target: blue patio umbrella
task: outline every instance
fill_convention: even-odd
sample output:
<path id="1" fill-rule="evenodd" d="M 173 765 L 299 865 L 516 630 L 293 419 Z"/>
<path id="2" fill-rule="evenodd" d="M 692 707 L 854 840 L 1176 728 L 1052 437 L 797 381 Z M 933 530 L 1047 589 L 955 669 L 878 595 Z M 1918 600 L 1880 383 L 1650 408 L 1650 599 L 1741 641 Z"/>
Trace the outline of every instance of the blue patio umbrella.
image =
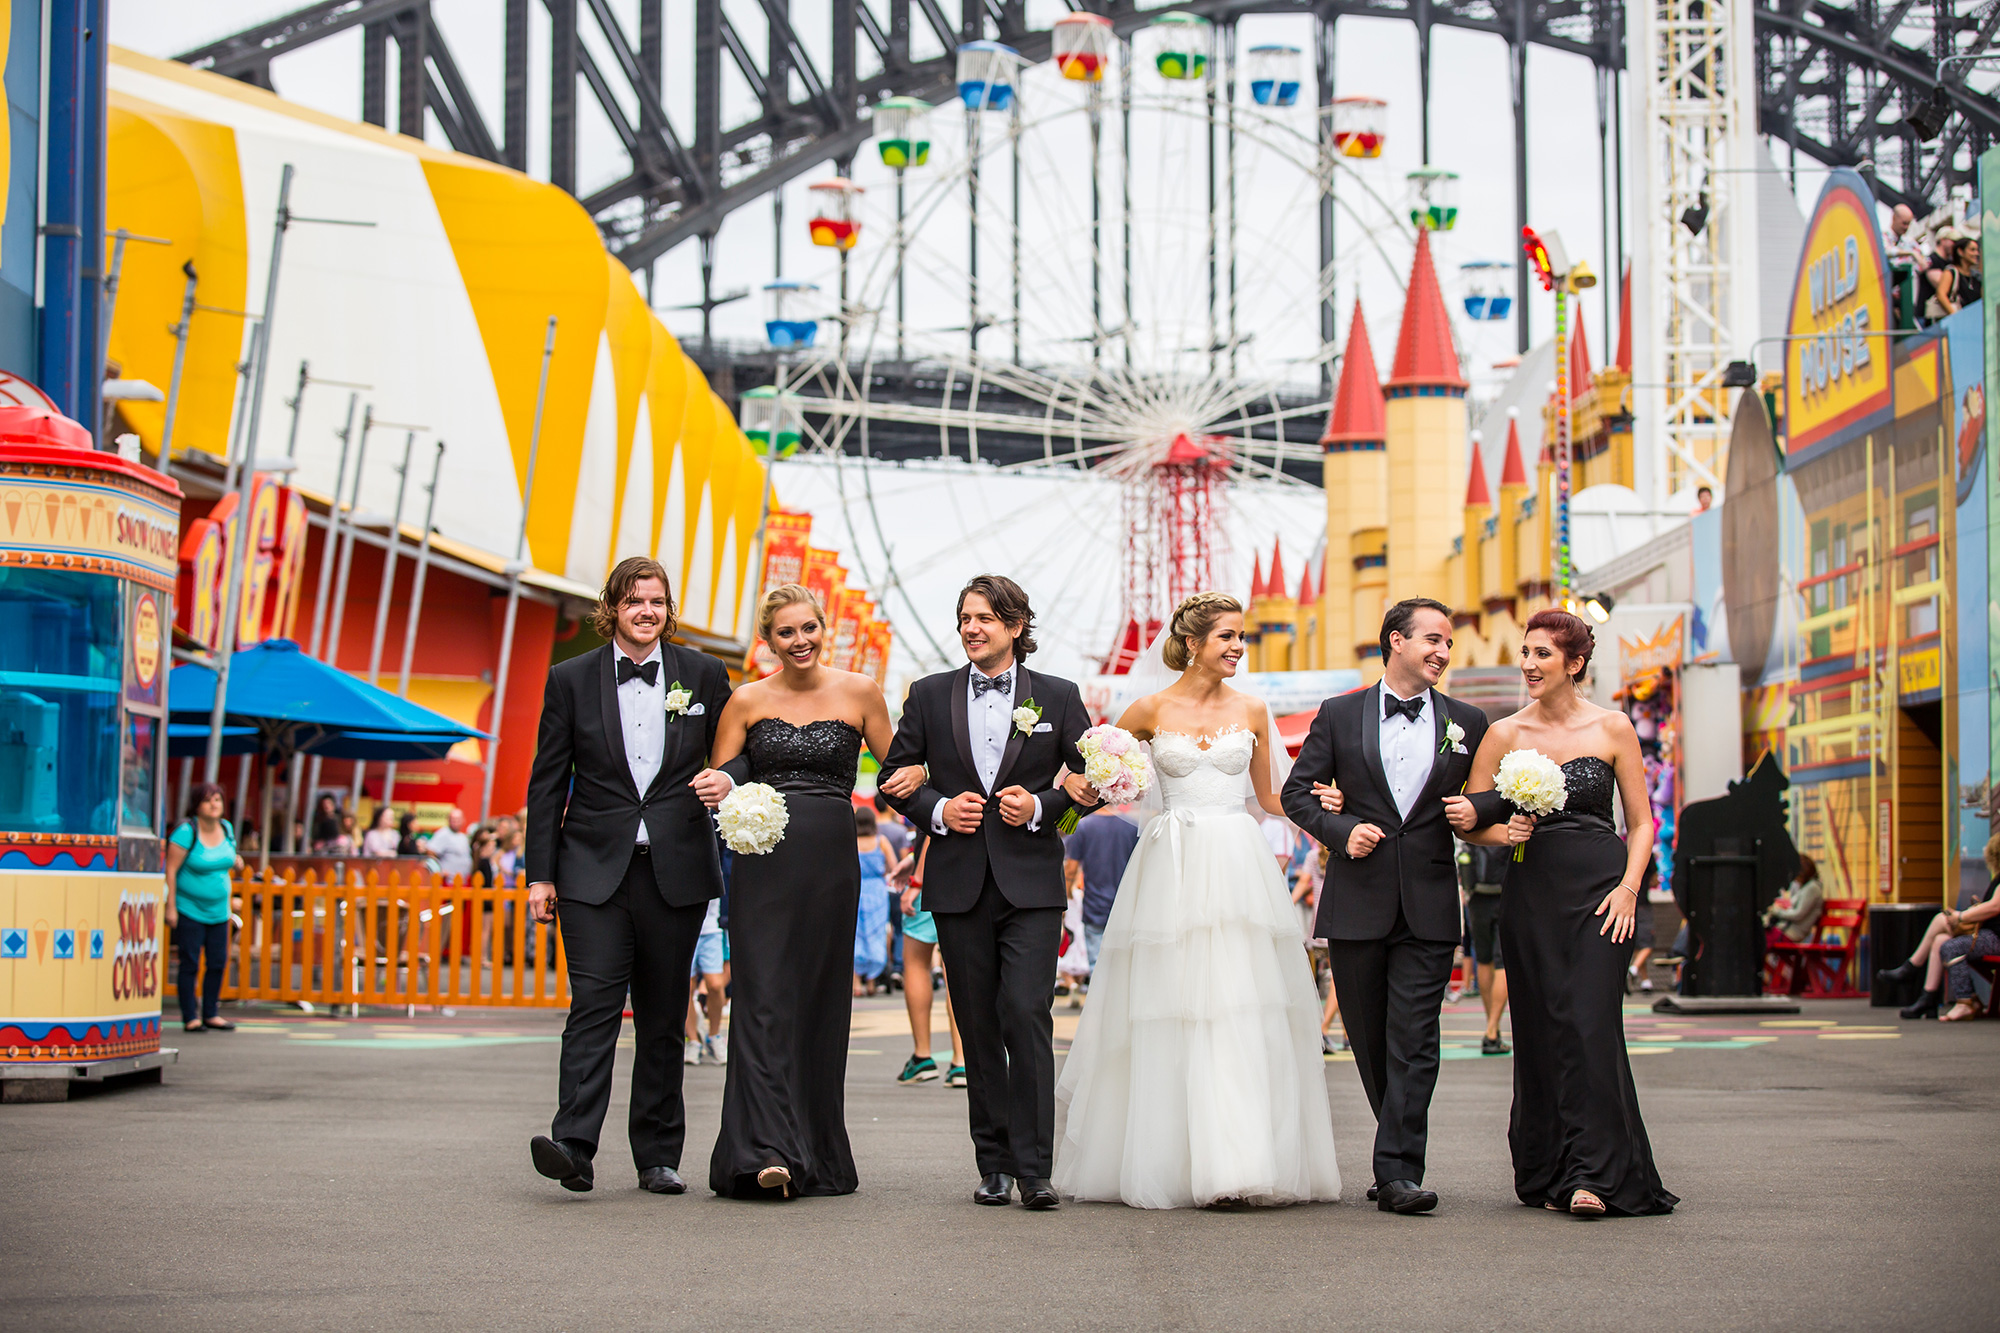
<path id="1" fill-rule="evenodd" d="M 225 704 L 224 752 L 240 754 L 261 753 L 266 762 L 261 822 L 268 827 L 273 767 L 289 762 L 294 754 L 309 753 L 333 758 L 386 761 L 441 758 L 454 745 L 466 739 L 490 739 L 490 735 L 408 701 L 306 654 L 292 640 L 272 639 L 233 654 Z M 204 750 L 217 682 L 213 670 L 190 662 L 172 669 L 169 684 L 169 753 L 176 754 L 192 739 Z"/>

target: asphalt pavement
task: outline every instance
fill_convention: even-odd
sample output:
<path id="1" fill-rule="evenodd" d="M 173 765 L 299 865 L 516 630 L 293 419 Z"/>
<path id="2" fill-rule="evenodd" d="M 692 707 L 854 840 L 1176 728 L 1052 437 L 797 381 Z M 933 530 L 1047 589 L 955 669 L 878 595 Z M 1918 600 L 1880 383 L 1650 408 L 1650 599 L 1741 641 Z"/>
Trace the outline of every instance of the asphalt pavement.
<path id="1" fill-rule="evenodd" d="M 1479 1056 L 1476 1001 L 1446 1011 L 1447 1053 L 1432 1117 L 1430 1184 L 1444 1200 L 1435 1216 L 1399 1218 L 1363 1202 L 1373 1124 L 1351 1062 L 1327 1062 L 1345 1201 L 1279 1210 L 1150 1212 L 1094 1203 L 1047 1213 L 975 1207 L 962 1092 L 893 1082 L 910 1047 L 899 1000 L 870 1000 L 857 1011 L 848 1080 L 848 1121 L 863 1184 L 853 1197 L 770 1203 L 721 1201 L 703 1189 L 725 1070 L 688 1068 L 690 1194 L 663 1198 L 637 1191 L 623 1130 L 629 1034 L 592 1194 L 572 1195 L 532 1173 L 526 1147 L 551 1114 L 561 1015 L 528 1011 L 338 1018 L 244 1009 L 241 1032 L 170 1037 L 183 1053 L 161 1085 L 101 1089 L 59 1104 L 0 1105 L 0 1319 L 20 1329 L 901 1329 L 1756 1329 L 2000 1328 L 1992 1271 L 2000 1023 L 1905 1023 L 1862 1002 L 1812 1002 L 1796 1020 L 1662 1019 L 1633 1004 L 1627 1025 L 1642 1102 L 1664 1182 L 1685 1201 L 1671 1217 L 1590 1222 L 1522 1207 L 1512 1197 L 1506 1142 L 1511 1060 Z"/>

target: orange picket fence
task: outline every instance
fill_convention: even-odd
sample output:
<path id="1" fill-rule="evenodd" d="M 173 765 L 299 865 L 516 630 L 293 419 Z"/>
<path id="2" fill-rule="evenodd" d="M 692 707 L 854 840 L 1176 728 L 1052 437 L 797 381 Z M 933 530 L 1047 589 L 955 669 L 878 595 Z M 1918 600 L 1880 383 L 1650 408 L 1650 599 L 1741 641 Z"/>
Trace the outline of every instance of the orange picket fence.
<path id="1" fill-rule="evenodd" d="M 233 885 L 236 920 L 222 998 L 337 1005 L 567 1008 L 569 1001 L 567 973 L 558 930 L 530 920 L 527 889 L 487 888 L 415 869 L 324 876 L 308 874 L 296 882 L 264 883 L 244 874 Z M 175 973 L 170 966 L 167 977 L 170 994 Z"/>

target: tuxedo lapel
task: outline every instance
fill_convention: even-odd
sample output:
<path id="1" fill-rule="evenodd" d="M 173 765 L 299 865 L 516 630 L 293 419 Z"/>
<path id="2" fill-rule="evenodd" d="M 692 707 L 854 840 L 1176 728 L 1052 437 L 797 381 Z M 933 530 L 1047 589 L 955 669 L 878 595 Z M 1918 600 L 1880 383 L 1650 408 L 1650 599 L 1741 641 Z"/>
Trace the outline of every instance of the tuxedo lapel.
<path id="1" fill-rule="evenodd" d="M 1380 735 L 1383 704 L 1382 687 L 1378 684 L 1369 688 L 1362 700 L 1360 741 L 1366 768 L 1377 787 L 1388 810 L 1394 814 L 1398 809 L 1387 778 L 1382 756 Z"/>
<path id="2" fill-rule="evenodd" d="M 994 791 L 1002 790 L 1027 738 L 1011 721 L 1011 714 L 1014 708 L 1018 708 L 1032 693 L 1028 680 L 1029 674 L 1026 667 L 1017 662 L 1014 667 L 1012 700 L 1009 712 L 1008 739 L 996 774 Z"/>
<path id="3" fill-rule="evenodd" d="M 973 759 L 969 733 L 969 707 L 967 699 L 971 667 L 967 665 L 949 676 L 949 703 L 952 732 L 958 754 L 966 772 L 975 785 L 978 781 L 978 771 Z"/>
<path id="4" fill-rule="evenodd" d="M 614 646 L 606 644 L 601 650 L 602 659 L 596 672 L 600 710 L 600 720 L 604 733 L 607 751 L 615 760 L 620 780 L 636 797 L 638 793 L 631 777 L 630 758 L 625 748 L 623 728 L 617 695 L 616 664 L 618 655 Z"/>

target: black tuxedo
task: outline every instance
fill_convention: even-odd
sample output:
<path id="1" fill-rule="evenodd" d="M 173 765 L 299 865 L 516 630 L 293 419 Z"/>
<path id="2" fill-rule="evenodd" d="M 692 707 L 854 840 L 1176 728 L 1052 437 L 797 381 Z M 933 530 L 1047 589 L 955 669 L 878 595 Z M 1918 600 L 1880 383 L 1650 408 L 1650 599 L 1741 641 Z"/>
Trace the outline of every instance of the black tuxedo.
<path id="1" fill-rule="evenodd" d="M 659 683 L 668 688 L 677 681 L 693 694 L 688 710 L 666 720 L 658 774 L 643 794 L 634 785 L 625 746 L 615 674 L 616 650 L 609 644 L 550 668 L 528 791 L 527 880 L 554 883 L 572 994 L 560 1061 L 559 1105 L 550 1136 L 596 1145 L 609 1102 L 615 1048 L 628 990 L 634 1018 L 635 1050 L 628 1129 L 636 1166 L 678 1166 L 685 1134 L 681 1048 L 690 967 L 708 901 L 723 892 L 713 821 L 687 784 L 707 763 L 717 723 L 731 691 L 725 667 L 708 655 L 662 642 Z M 634 845 L 642 819 L 650 841 L 643 853 Z"/>
<path id="2" fill-rule="evenodd" d="M 969 790 L 989 796 L 981 826 L 972 834 L 949 832 L 929 839 L 921 901 L 935 920 L 962 1039 L 971 1132 L 980 1173 L 1047 1178 L 1052 1170 L 1055 1078 L 1050 1009 L 1066 894 L 1062 874 L 1063 842 L 1055 824 L 1073 805 L 1056 781 L 1063 766 L 1080 774 L 1084 765 L 1076 744 L 1091 723 L 1075 684 L 1014 665 L 1012 687 L 1016 707 L 1032 698 L 1043 714 L 1029 734 L 1011 728 L 991 791 L 982 784 L 973 755 L 968 716 L 969 667 L 924 678 L 912 684 L 883 768 L 890 772 L 912 763 L 927 766 L 928 778 L 913 795 L 890 802 L 926 832 L 941 802 Z M 1017 784 L 1040 798 L 1042 815 L 1035 829 L 1007 824 L 992 793 Z"/>
<path id="3" fill-rule="evenodd" d="M 1433 755 L 1429 777 L 1405 818 L 1394 801 L 1381 756 L 1382 689 L 1379 685 L 1323 701 L 1281 796 L 1288 817 L 1331 850 L 1315 930 L 1326 939 L 1344 1023 L 1365 1089 L 1379 1121 L 1373 1164 L 1377 1182 L 1423 1179 L 1428 1109 L 1439 1068 L 1439 1008 L 1462 927 L 1453 833 L 1445 818 L 1442 797 L 1462 790 L 1488 723 L 1483 711 L 1433 690 L 1427 695 Z M 1368 856 L 1348 858 L 1347 837 L 1362 823 L 1378 826 L 1384 836 Z M 1342 812 L 1326 813 L 1311 790 L 1314 783 L 1333 783 L 1344 793 Z M 1464 733 L 1456 749 L 1448 742 L 1446 728 L 1455 721 Z"/>

